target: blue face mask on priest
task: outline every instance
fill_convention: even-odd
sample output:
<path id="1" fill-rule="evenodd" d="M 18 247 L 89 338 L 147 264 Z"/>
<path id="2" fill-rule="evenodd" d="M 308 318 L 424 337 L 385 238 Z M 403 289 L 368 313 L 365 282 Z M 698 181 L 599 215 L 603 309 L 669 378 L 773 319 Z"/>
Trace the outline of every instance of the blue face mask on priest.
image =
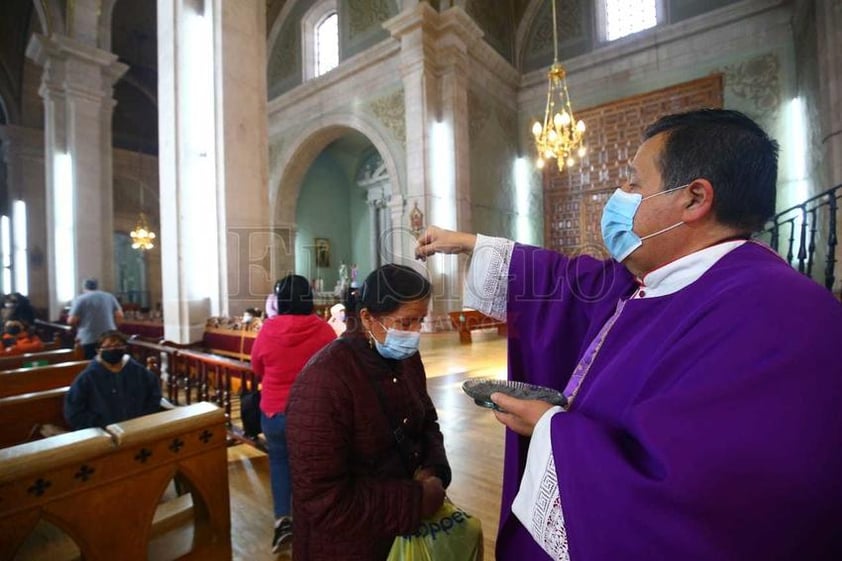
<path id="1" fill-rule="evenodd" d="M 637 249 L 643 245 L 643 241 L 667 232 L 684 224 L 683 220 L 642 237 L 633 231 L 635 215 L 643 202 L 658 196 L 687 188 L 691 184 L 687 184 L 658 192 L 645 197 L 638 193 L 629 193 L 618 187 L 608 200 L 603 210 L 601 222 L 601 228 L 604 242 L 611 256 L 618 262 L 622 262 Z"/>

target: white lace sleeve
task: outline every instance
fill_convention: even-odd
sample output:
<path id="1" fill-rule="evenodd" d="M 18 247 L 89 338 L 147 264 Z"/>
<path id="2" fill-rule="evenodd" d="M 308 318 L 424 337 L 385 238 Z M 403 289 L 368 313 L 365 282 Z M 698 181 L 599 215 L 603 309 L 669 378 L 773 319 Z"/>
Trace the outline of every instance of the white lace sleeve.
<path id="1" fill-rule="evenodd" d="M 570 561 L 566 530 L 550 437 L 551 424 L 550 419 L 556 414 L 563 414 L 561 407 L 553 407 L 544 414 L 534 428 L 530 443 L 526 465 L 520 488 L 512 504 L 512 510 L 533 538 L 554 561 Z"/>
<path id="2" fill-rule="evenodd" d="M 470 265 L 466 277 L 463 299 L 464 307 L 472 308 L 501 321 L 506 321 L 509 267 L 514 246 L 514 242 L 503 238 L 489 237 L 478 234 Z"/>

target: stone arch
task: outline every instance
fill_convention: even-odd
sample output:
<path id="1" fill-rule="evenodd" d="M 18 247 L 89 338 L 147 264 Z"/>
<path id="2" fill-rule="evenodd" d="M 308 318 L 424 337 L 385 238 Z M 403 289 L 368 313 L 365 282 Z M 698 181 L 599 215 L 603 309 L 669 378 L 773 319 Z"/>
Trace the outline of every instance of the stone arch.
<path id="1" fill-rule="evenodd" d="M 325 116 L 304 130 L 285 148 L 277 162 L 272 164 L 270 187 L 278 186 L 270 195 L 270 204 L 273 209 L 273 223 L 277 225 L 293 225 L 295 221 L 295 205 L 289 202 L 298 200 L 301 182 L 315 159 L 330 143 L 352 130 L 365 136 L 374 146 L 382 157 L 389 175 L 394 181 L 395 189 L 394 193 L 404 196 L 406 190 L 404 176 L 399 165 L 399 157 L 378 127 L 360 115 L 337 114 Z M 279 204 L 282 200 L 287 204 Z"/>
<path id="2" fill-rule="evenodd" d="M 529 38 L 529 34 L 546 0 L 531 0 L 528 5 L 520 21 L 516 31 L 515 41 L 514 64 L 520 72 L 523 68 L 523 59 Z"/>
<path id="3" fill-rule="evenodd" d="M 104 0 L 101 7 L 98 25 L 98 45 L 100 49 L 107 51 L 111 51 L 111 46 L 112 28 L 114 7 L 117 0 Z"/>
<path id="4" fill-rule="evenodd" d="M 297 207 L 302 181 L 317 157 L 331 143 L 350 132 L 356 132 L 366 137 L 383 158 L 387 172 L 393 183 L 390 206 L 393 226 L 402 221 L 405 210 L 405 198 L 406 188 L 401 156 L 378 125 L 362 115 L 333 113 L 324 116 L 303 130 L 285 146 L 279 157 L 272 165 L 270 176 L 270 193 L 271 223 L 274 228 L 287 231 L 289 246 L 283 255 L 277 251 L 273 252 L 272 269 L 275 273 L 290 268 L 295 262 L 295 240 L 297 236 Z M 393 253 L 397 249 L 393 247 L 388 250 Z"/>
<path id="5" fill-rule="evenodd" d="M 296 4 L 298 3 L 298 0 L 288 0 L 283 6 L 280 12 L 272 24 L 267 40 L 267 59 L 271 56 L 281 30 L 286 20 Z"/>
<path id="6" fill-rule="evenodd" d="M 64 33 L 66 28 L 63 9 L 60 4 L 59 0 L 32 0 L 41 28 L 42 35 L 49 36 L 55 33 Z"/>

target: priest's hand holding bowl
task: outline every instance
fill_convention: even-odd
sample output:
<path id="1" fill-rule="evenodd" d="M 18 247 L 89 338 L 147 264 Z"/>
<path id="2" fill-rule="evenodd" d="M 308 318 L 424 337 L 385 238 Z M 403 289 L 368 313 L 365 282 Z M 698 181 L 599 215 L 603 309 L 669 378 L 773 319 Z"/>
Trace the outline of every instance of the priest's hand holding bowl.
<path id="1" fill-rule="evenodd" d="M 490 395 L 490 399 L 503 410 L 494 412 L 496 419 L 513 431 L 523 436 L 531 436 L 536 424 L 547 411 L 554 406 L 546 401 L 519 399 L 500 392 L 496 392 Z"/>

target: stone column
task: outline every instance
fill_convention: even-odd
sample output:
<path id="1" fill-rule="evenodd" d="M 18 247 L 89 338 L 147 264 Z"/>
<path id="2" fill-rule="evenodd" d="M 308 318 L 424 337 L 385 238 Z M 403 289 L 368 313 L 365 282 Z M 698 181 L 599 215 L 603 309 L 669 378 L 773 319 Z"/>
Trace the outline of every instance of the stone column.
<path id="1" fill-rule="evenodd" d="M 223 166 L 225 191 L 225 217 L 230 245 L 227 254 L 227 309 L 229 314 L 239 315 L 248 307 L 263 308 L 266 297 L 275 285 L 271 273 L 271 255 L 280 238 L 269 231 L 270 213 L 268 179 L 267 87 L 266 18 L 266 2 L 235 2 L 215 0 L 222 10 L 221 35 L 218 39 L 218 61 L 222 96 L 218 109 L 221 113 L 224 144 L 220 160 Z"/>
<path id="2" fill-rule="evenodd" d="M 77 292 L 79 279 L 90 276 L 99 277 L 101 288 L 113 291 L 113 220 L 112 141 L 113 85 L 128 68 L 117 61 L 116 55 L 71 38 L 56 34 L 46 37 L 35 33 L 27 47 L 27 56 L 44 68 L 40 90 L 45 110 L 45 162 L 47 193 L 47 255 L 55 256 L 55 237 L 53 214 L 53 190 L 59 180 L 72 187 L 74 193 L 75 257 L 75 285 L 73 293 Z M 68 294 L 58 294 L 55 262 L 49 265 L 49 299 L 50 317 L 57 317 Z M 56 167 L 57 156 L 68 154 L 71 162 L 71 178 L 60 178 Z"/>
<path id="3" fill-rule="evenodd" d="M 441 122 L 445 124 L 444 132 L 450 135 L 449 142 L 452 152 L 452 169 L 447 171 L 452 174 L 452 191 L 446 195 L 453 200 L 447 203 L 453 205 L 452 227 L 460 231 L 473 232 L 471 208 L 469 105 L 469 79 L 471 62 L 468 50 L 482 39 L 482 32 L 462 8 L 449 8 L 441 14 L 437 47 L 438 66 L 441 70 Z M 449 326 L 446 312 L 461 309 L 465 265 L 468 259 L 463 256 L 445 258 L 441 260 L 440 290 L 436 291 L 438 304 L 432 308 L 438 322 L 437 327 Z"/>
<path id="4" fill-rule="evenodd" d="M 468 84 L 469 47 L 481 38 L 482 33 L 461 8 L 451 8 L 441 15 L 423 2 L 383 24 L 401 43 L 401 69 L 405 95 L 407 148 L 407 208 L 412 208 L 416 202 L 430 224 L 448 228 L 471 230 L 470 208 Z M 461 306 L 461 258 L 440 256 L 426 261 L 427 271 L 434 286 L 434 296 L 426 330 L 446 325 L 446 312 Z M 413 256 L 411 250 L 403 257 L 410 260 Z M 405 214 L 400 225 L 408 227 Z"/>
<path id="5" fill-rule="evenodd" d="M 28 297 L 36 308 L 47 309 L 49 304 L 48 280 L 46 259 L 47 235 L 47 222 L 42 218 L 46 216 L 46 200 L 44 156 L 44 136 L 42 130 L 13 126 L 0 126 L 0 145 L 2 149 L 0 156 L 6 164 L 9 200 L 21 199 L 25 201 L 27 209 L 28 281 Z M 48 319 L 58 319 L 58 316 L 51 315 Z"/>
<path id="6" fill-rule="evenodd" d="M 456 208 L 456 228 L 463 231 L 472 231 L 470 180 L 470 160 L 469 105 L 468 98 L 471 61 L 468 52 L 472 45 L 480 41 L 483 34 L 481 30 L 461 8 L 451 8 L 441 15 L 440 35 L 437 42 L 438 50 L 438 60 L 441 71 L 441 121 L 448 124 L 452 137 L 453 156 L 454 192 Z"/>
<path id="7" fill-rule="evenodd" d="M 162 255 L 165 337 L 182 343 L 199 339 L 209 315 L 241 314 L 245 307 L 261 305 L 272 284 L 269 274 L 270 243 L 267 178 L 265 2 L 224 2 L 220 0 L 158 0 L 159 113 Z"/>
<path id="8" fill-rule="evenodd" d="M 429 217 L 432 178 L 430 138 L 431 128 L 439 115 L 438 90 L 439 86 L 434 61 L 435 57 L 434 30 L 439 18 L 438 13 L 426 3 L 404 3 L 404 11 L 383 24 L 401 43 L 401 71 L 404 90 L 405 124 L 406 128 L 407 198 L 409 203 L 417 201 L 420 209 Z M 405 216 L 395 226 L 404 226 Z"/>
<path id="9" fill-rule="evenodd" d="M 824 169 L 828 184 L 823 187 L 828 188 L 842 184 L 842 59 L 839 55 L 842 49 L 842 0 L 818 0 L 815 5 L 817 37 L 817 47 L 819 63 L 819 81 L 821 138 L 824 150 Z M 835 279 L 834 292 L 842 291 L 842 245 L 837 245 L 836 250 Z"/>
<path id="10" fill-rule="evenodd" d="M 830 187 L 842 184 L 842 58 L 839 54 L 842 50 L 842 0 L 818 0 L 815 7 L 817 22 L 819 73 L 821 105 L 822 141 L 825 147 L 826 172 Z"/>

